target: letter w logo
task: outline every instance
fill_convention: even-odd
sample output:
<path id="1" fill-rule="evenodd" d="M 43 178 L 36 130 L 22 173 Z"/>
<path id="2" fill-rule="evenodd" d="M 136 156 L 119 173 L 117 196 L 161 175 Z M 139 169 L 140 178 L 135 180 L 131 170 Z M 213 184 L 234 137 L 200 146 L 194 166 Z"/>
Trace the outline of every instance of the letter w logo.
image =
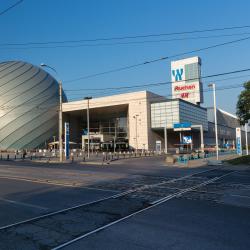
<path id="1" fill-rule="evenodd" d="M 172 70 L 172 74 L 175 78 L 175 81 L 181 81 L 182 79 L 183 72 L 183 68 L 179 68 L 181 69 Z"/>

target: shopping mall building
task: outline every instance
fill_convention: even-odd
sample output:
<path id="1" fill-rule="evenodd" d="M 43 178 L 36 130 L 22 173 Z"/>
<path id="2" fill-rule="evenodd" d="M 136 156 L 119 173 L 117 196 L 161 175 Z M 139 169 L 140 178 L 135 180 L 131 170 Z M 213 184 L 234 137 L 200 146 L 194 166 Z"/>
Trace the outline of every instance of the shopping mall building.
<path id="1" fill-rule="evenodd" d="M 164 150 L 166 144 L 169 151 L 184 146 L 192 148 L 201 149 L 215 145 L 214 114 L 213 108 L 205 108 L 200 105 L 203 101 L 203 89 L 200 75 L 201 61 L 199 57 L 195 57 L 177 61 L 171 62 L 172 88 L 172 98 L 168 99 L 163 96 L 158 95 L 148 91 L 142 91 L 78 101 L 64 103 L 63 108 L 64 120 L 70 124 L 70 136 L 71 140 L 81 144 L 83 148 L 87 147 L 88 138 L 87 131 L 87 107 L 89 101 L 90 133 L 90 144 L 92 148 L 107 150 L 113 150 L 115 145 L 116 149 Z M 220 147 L 235 147 L 235 128 L 240 126 L 237 117 L 217 108 L 218 132 L 219 143 Z M 242 133 L 242 139 L 244 142 L 244 133 Z"/>
<path id="2" fill-rule="evenodd" d="M 69 123 L 70 133 L 70 140 L 77 147 L 85 149 L 88 147 L 87 111 L 89 103 L 90 137 L 90 147 L 94 149 L 103 150 L 125 150 L 164 150 L 166 144 L 169 151 L 184 146 L 196 149 L 215 145 L 214 118 L 213 109 L 202 107 L 203 99 L 203 91 L 201 79 L 201 61 L 199 56 L 171 62 L 172 99 L 147 91 L 142 91 L 95 98 L 88 100 L 68 101 L 63 94 L 63 122 Z M 46 147 L 52 140 L 58 140 L 58 109 L 59 103 L 58 82 L 49 74 L 39 67 L 21 61 L 0 62 L 0 149 L 32 149 L 40 147 Z M 217 108 L 218 134 L 220 146 L 234 147 L 236 137 L 235 128 L 239 126 L 237 117 Z M 246 142 L 242 131 L 242 145 Z"/>

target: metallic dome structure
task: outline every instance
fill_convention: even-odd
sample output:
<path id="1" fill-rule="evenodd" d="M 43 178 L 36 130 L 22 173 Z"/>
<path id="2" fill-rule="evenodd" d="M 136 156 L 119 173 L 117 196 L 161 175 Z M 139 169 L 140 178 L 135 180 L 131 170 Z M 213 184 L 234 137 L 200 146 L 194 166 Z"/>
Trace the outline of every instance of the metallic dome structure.
<path id="1" fill-rule="evenodd" d="M 58 134 L 58 124 L 59 90 L 58 83 L 52 76 L 42 69 L 29 63 L 18 61 L 9 61 L 0 63 L 0 150 L 33 149 L 40 146 L 44 146 L 47 141 Z"/>

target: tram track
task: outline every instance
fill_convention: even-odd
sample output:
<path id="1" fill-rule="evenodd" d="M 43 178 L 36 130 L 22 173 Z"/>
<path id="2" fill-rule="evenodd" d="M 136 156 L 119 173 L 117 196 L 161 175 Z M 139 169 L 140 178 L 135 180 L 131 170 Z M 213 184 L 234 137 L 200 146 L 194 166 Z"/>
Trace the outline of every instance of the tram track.
<path id="1" fill-rule="evenodd" d="M 137 214 L 161 204 L 169 200 L 214 182 L 237 171 L 231 170 L 223 170 L 223 167 L 205 170 L 181 177 L 163 181 L 156 183 L 147 183 L 139 187 L 130 189 L 120 193 L 94 201 L 42 215 L 31 219 L 0 227 L 0 249 L 2 244 L 10 243 L 13 236 L 15 236 L 15 241 L 23 244 L 28 241 L 32 249 L 60 249 L 88 236 L 129 218 Z"/>

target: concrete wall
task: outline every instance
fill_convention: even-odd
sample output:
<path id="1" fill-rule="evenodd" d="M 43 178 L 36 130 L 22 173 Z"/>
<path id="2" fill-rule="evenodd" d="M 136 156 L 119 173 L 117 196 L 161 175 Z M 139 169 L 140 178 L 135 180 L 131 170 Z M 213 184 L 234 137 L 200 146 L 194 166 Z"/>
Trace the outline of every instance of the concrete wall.
<path id="1" fill-rule="evenodd" d="M 128 105 L 128 135 L 130 147 L 136 149 L 138 146 L 138 149 L 154 149 L 155 145 L 155 141 L 157 140 L 157 135 L 151 130 L 150 115 L 150 105 L 151 101 L 156 100 L 162 100 L 163 97 L 160 96 L 147 91 L 141 91 L 137 92 L 110 96 L 98 98 L 94 98 L 90 100 L 90 105 L 91 109 L 96 108 L 113 107 L 115 113 L 116 106 L 125 104 Z M 64 114 L 70 114 L 70 112 L 78 110 L 87 110 L 87 102 L 88 101 L 84 100 L 65 103 L 63 103 L 63 110 Z M 135 124 L 137 119 L 137 125 Z"/>

